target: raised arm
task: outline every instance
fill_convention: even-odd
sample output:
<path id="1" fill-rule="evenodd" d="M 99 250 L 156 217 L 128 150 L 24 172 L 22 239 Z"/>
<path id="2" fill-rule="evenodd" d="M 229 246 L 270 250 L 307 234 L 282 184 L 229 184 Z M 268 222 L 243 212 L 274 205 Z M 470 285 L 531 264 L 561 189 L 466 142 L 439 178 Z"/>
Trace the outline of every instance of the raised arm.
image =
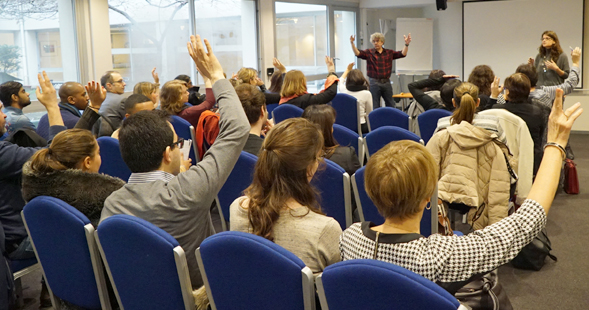
<path id="1" fill-rule="evenodd" d="M 436 101 L 436 100 L 425 93 L 423 89 L 427 87 L 442 85 L 449 79 L 456 76 L 446 76 L 434 79 L 425 79 L 413 82 L 408 84 L 408 88 L 411 93 L 416 101 L 426 110 L 437 108 L 445 108 Z"/>
<path id="2" fill-rule="evenodd" d="M 82 116 L 78 121 L 75 126 L 75 128 L 86 129 L 91 130 L 91 129 L 95 123 L 100 117 L 98 113 L 102 103 L 106 97 L 106 89 L 99 84 L 101 83 L 94 81 L 90 81 L 85 87 L 86 90 L 90 99 L 90 104 L 86 108 Z"/>
<path id="3" fill-rule="evenodd" d="M 350 42 L 355 56 L 359 56 L 360 55 L 360 51 L 358 49 L 355 44 L 355 36 L 353 35 L 351 36 L 350 37 Z"/>
<path id="4" fill-rule="evenodd" d="M 556 97 L 556 90 L 560 88 L 563 90 L 564 96 L 572 92 L 577 84 L 579 79 L 580 69 L 581 48 L 577 47 L 571 52 L 571 57 L 573 64 L 572 71 L 563 83 L 559 85 L 553 86 L 543 86 L 542 88 L 550 97 L 553 102 Z"/>
<path id="5" fill-rule="evenodd" d="M 405 46 L 404 47 L 402 51 L 403 56 L 406 56 L 408 51 L 409 44 L 411 43 L 412 38 L 410 33 L 406 36 L 404 35 Z"/>

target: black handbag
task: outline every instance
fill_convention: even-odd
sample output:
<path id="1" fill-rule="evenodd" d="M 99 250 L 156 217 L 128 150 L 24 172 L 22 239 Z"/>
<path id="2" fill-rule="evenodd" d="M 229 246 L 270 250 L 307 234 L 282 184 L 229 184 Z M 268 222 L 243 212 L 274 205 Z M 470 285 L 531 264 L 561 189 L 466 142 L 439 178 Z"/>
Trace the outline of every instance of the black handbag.
<path id="1" fill-rule="evenodd" d="M 512 310 L 513 308 L 507 295 L 498 280 L 497 270 L 494 270 L 481 276 L 480 276 L 469 282 L 457 291 L 454 295 L 461 304 L 468 307 L 473 310 Z"/>
<path id="2" fill-rule="evenodd" d="M 551 254 L 550 255 L 551 247 L 551 243 L 544 228 L 532 241 L 532 242 L 525 246 L 515 258 L 511 261 L 512 265 L 516 268 L 522 269 L 539 271 L 545 263 L 545 259 L 547 256 L 556 262 L 558 258 Z"/>

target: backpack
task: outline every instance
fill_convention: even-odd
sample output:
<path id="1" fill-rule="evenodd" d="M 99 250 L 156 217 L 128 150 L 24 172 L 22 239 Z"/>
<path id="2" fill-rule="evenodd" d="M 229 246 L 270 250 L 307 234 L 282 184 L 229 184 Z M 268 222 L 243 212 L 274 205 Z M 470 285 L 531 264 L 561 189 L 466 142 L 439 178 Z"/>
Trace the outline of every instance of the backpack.
<path id="1" fill-rule="evenodd" d="M 212 145 L 216 139 L 219 133 L 220 129 L 219 127 L 220 115 L 217 113 L 208 110 L 203 112 L 200 116 L 197 126 L 196 131 L 196 141 L 198 150 L 199 158 L 199 162 L 203 158 L 205 153 Z"/>

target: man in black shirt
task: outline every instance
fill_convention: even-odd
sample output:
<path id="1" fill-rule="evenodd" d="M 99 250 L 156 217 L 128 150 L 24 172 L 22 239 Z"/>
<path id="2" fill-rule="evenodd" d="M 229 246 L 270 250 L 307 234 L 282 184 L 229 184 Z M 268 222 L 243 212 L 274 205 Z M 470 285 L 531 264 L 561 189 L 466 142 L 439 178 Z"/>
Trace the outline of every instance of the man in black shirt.
<path id="1" fill-rule="evenodd" d="M 250 133 L 247 141 L 244 147 L 243 151 L 250 153 L 257 156 L 264 140 L 260 136 L 272 127 L 272 123 L 268 119 L 268 112 L 266 108 L 266 100 L 264 94 L 255 86 L 248 84 L 242 84 L 234 88 L 241 102 L 251 127 Z"/>

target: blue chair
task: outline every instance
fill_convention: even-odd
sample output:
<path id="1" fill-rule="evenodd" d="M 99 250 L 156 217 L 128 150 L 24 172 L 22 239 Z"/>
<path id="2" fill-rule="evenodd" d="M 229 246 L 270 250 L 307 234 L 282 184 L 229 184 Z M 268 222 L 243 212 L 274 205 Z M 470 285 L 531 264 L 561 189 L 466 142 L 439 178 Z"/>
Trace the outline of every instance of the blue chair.
<path id="1" fill-rule="evenodd" d="M 287 104 L 282 104 L 274 109 L 272 113 L 273 119 L 275 124 L 277 124 L 282 121 L 286 119 L 291 118 L 301 117 L 303 113 L 303 109 L 300 108 L 294 105 L 285 103 Z"/>
<path id="2" fill-rule="evenodd" d="M 198 153 L 197 145 L 196 144 L 195 131 L 194 127 L 187 121 L 179 116 L 173 115 L 171 118 L 171 123 L 177 135 L 185 140 L 192 140 L 192 147 L 190 153 L 188 154 L 191 159 L 193 164 L 197 163 L 199 158 Z"/>
<path id="3" fill-rule="evenodd" d="M 366 146 L 366 153 L 368 158 L 370 158 L 370 155 L 375 153 L 383 147 L 390 143 L 390 142 L 404 140 L 411 140 L 417 142 L 423 143 L 423 141 L 415 134 L 407 130 L 398 127 L 390 126 L 385 126 L 369 132 L 364 139 Z"/>
<path id="4" fill-rule="evenodd" d="M 293 310 L 310 310 L 315 309 L 315 294 L 312 271 L 297 256 L 278 245 L 261 237 L 248 233 L 232 231 L 219 233 L 205 239 L 196 251 L 197 260 L 212 309 L 270 309 Z"/>
<path id="5" fill-rule="evenodd" d="M 405 113 L 398 109 L 390 107 L 383 107 L 375 109 L 369 113 L 368 118 L 370 125 L 371 130 L 374 130 L 384 126 L 394 126 L 409 130 L 409 116 Z"/>
<path id="6" fill-rule="evenodd" d="M 422 276 L 396 265 L 390 263 L 374 260 L 362 259 L 364 260 L 350 260 L 337 263 L 326 267 L 323 273 L 317 277 L 317 287 L 322 310 L 335 309 L 341 310 L 354 309 L 393 309 L 416 310 L 456 310 L 461 306 L 457 299 L 438 285 Z"/>
<path id="7" fill-rule="evenodd" d="M 358 133 L 358 135 L 362 136 L 361 122 L 359 117 L 360 113 L 360 109 L 356 98 L 347 94 L 339 93 L 332 99 L 332 106 L 336 112 L 336 119 L 335 123 L 343 126 L 353 131 Z"/>
<path id="8" fill-rule="evenodd" d="M 361 164 L 363 164 L 364 160 L 364 145 L 363 138 L 353 131 L 343 126 L 338 124 L 333 124 L 333 135 L 336 140 L 340 145 L 345 146 L 353 146 L 355 149 Z"/>
<path id="9" fill-rule="evenodd" d="M 352 224 L 351 195 L 350 182 L 350 178 L 343 168 L 326 158 L 324 167 L 320 167 L 315 174 L 311 182 L 320 192 L 320 196 L 321 210 L 328 216 L 332 217 L 337 220 L 343 231 Z"/>
<path id="10" fill-rule="evenodd" d="M 194 309 L 194 300 L 192 296 L 192 289 L 184 251 L 173 237 L 163 230 L 144 220 L 130 215 L 114 215 L 104 220 L 100 223 L 96 232 L 96 240 L 104 261 L 119 303 L 122 309 Z"/>
<path id="11" fill-rule="evenodd" d="M 433 135 L 435 130 L 437 127 L 437 123 L 440 118 L 450 116 L 452 115 L 452 112 L 442 109 L 431 109 L 424 112 L 417 116 L 417 120 L 421 137 L 426 145 Z"/>
<path id="12" fill-rule="evenodd" d="M 278 103 L 274 103 L 272 104 L 268 104 L 266 105 L 267 111 L 270 114 L 268 115 L 273 115 L 272 113 L 274 109 L 278 107 L 279 105 Z"/>
<path id="13" fill-rule="evenodd" d="M 37 259 L 41 265 L 54 308 L 59 310 L 59 305 L 56 296 L 72 304 L 88 309 L 111 309 L 103 267 L 93 236 L 94 228 L 86 216 L 70 205 L 54 197 L 40 196 L 31 200 L 24 208 L 22 212 L 22 217 L 34 248 Z"/>
<path id="14" fill-rule="evenodd" d="M 243 196 L 243 191 L 252 183 L 254 170 L 258 158 L 255 155 L 242 151 L 234 167 L 225 183 L 219 192 L 216 199 L 218 208 L 222 219 L 221 223 L 224 231 L 228 230 L 227 224 L 230 220 L 229 216 L 230 206 L 234 201 L 236 199 Z"/>
<path id="15" fill-rule="evenodd" d="M 119 144 L 119 140 L 109 137 L 99 137 L 97 140 L 100 150 L 100 154 L 102 159 L 102 163 L 98 172 L 112 176 L 117 177 L 127 182 L 131 174 L 131 171 L 126 164 L 122 158 Z"/>

